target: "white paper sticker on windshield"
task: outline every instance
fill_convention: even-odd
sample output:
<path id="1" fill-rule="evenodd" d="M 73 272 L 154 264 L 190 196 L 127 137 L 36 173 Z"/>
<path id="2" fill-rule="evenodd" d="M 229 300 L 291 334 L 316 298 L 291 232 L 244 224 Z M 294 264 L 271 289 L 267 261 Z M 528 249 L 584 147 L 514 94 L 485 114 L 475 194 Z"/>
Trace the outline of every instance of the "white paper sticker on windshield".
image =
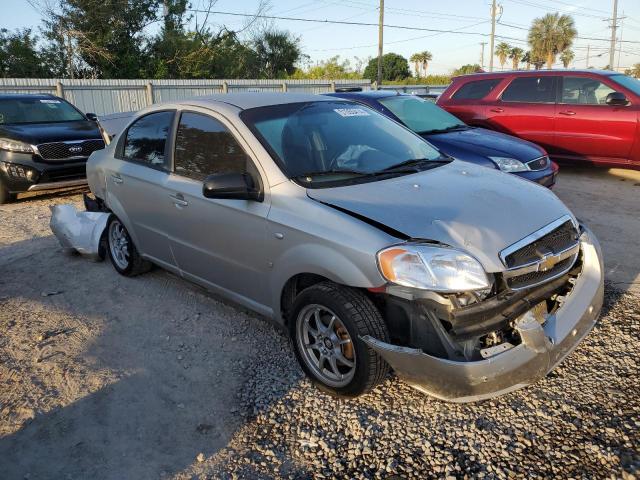
<path id="1" fill-rule="evenodd" d="M 46 99 L 41 99 L 40 101 L 41 103 L 50 104 L 57 104 L 61 103 L 60 100 Z"/>
<path id="2" fill-rule="evenodd" d="M 334 111 L 343 117 L 364 116 L 370 116 L 370 113 L 365 110 L 366 109 L 358 108 L 342 108 L 338 109 L 334 109 Z"/>

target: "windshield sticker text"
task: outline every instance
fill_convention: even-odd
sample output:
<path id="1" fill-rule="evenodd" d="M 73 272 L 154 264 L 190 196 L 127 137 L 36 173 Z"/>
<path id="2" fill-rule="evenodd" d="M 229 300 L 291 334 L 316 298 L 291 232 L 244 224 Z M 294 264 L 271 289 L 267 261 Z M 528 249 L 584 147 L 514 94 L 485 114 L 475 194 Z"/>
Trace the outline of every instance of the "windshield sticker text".
<path id="1" fill-rule="evenodd" d="M 334 109 L 334 111 L 343 117 L 366 116 L 370 116 L 370 113 L 369 113 L 365 110 L 361 108 L 342 108 L 338 109 Z"/>
<path id="2" fill-rule="evenodd" d="M 40 103 L 51 104 L 57 104 L 61 103 L 60 100 L 59 100 L 42 99 L 41 98 Z"/>

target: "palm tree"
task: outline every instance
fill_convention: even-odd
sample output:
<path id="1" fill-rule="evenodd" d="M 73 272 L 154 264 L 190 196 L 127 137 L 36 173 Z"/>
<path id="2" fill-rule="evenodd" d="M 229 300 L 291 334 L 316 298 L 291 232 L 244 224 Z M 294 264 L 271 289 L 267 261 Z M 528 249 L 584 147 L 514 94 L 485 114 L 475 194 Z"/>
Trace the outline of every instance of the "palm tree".
<path id="1" fill-rule="evenodd" d="M 572 62 L 575 57 L 575 55 L 573 51 L 569 49 L 565 49 L 560 55 L 560 59 L 565 69 L 568 68 L 569 64 Z"/>
<path id="2" fill-rule="evenodd" d="M 512 61 L 512 66 L 513 70 L 517 70 L 519 65 L 520 61 L 524 54 L 524 50 L 518 47 L 513 47 L 509 53 L 509 57 Z"/>
<path id="3" fill-rule="evenodd" d="M 511 52 L 511 46 L 505 42 L 502 42 L 497 45 L 495 50 L 495 54 L 498 58 L 502 69 L 504 69 L 504 65 L 507 59 Z"/>
<path id="4" fill-rule="evenodd" d="M 640 78 L 640 63 L 636 63 L 629 69 L 625 70 L 625 74 L 636 78 Z"/>
<path id="5" fill-rule="evenodd" d="M 530 70 L 531 64 L 531 53 L 532 52 L 529 51 L 525 52 L 521 60 L 521 62 L 526 64 L 526 70 Z"/>
<path id="6" fill-rule="evenodd" d="M 538 56 L 546 61 L 547 67 L 550 70 L 555 62 L 557 55 L 570 47 L 577 33 L 573 19 L 568 15 L 561 15 L 557 13 L 547 14 L 543 17 L 537 18 L 533 21 L 528 34 L 528 41 L 533 51 Z"/>
<path id="7" fill-rule="evenodd" d="M 413 64 L 414 66 L 416 79 L 417 78 L 421 77 L 420 76 L 421 54 L 419 53 L 415 53 L 411 55 L 410 60 Z"/>
<path id="8" fill-rule="evenodd" d="M 423 76 L 426 77 L 426 72 L 428 65 L 429 62 L 431 61 L 433 57 L 431 52 L 424 50 L 426 51 L 424 51 L 420 53 L 421 57 L 421 62 L 422 66 Z"/>

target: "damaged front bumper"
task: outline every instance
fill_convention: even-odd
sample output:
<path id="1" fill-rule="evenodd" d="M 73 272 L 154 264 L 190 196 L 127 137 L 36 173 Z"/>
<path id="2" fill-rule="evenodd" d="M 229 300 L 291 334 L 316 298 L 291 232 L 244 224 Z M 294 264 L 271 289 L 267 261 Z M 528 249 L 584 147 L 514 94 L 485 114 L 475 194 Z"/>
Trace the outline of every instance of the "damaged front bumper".
<path id="1" fill-rule="evenodd" d="M 52 216 L 50 222 L 50 228 L 64 249 L 77 252 L 94 260 L 98 261 L 104 259 L 105 255 L 101 243 L 102 237 L 107 225 L 110 214 L 105 212 L 79 211 L 72 204 L 64 204 L 51 207 Z"/>
<path id="2" fill-rule="evenodd" d="M 604 290 L 601 251 L 597 240 L 590 231 L 586 229 L 581 238 L 583 261 L 582 271 L 576 280 L 573 288 L 560 308 L 548 317 L 543 325 L 531 318 L 523 317 L 516 322 L 515 328 L 522 340 L 520 344 L 484 360 L 464 362 L 434 357 L 418 349 L 384 343 L 370 336 L 366 336 L 361 339 L 383 357 L 401 378 L 419 390 L 440 399 L 460 403 L 471 402 L 494 397 L 526 386 L 543 377 L 559 364 L 580 342 L 594 326 L 602 307 Z"/>

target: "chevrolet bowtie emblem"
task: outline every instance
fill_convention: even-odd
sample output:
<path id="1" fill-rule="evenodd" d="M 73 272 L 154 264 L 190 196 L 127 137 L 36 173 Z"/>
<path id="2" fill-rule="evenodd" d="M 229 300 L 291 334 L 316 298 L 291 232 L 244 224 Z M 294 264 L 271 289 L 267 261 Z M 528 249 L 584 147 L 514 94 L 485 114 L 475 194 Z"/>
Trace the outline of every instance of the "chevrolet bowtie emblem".
<path id="1" fill-rule="evenodd" d="M 538 265 L 538 270 L 544 272 L 549 270 L 555 266 L 559 261 L 558 255 L 550 254 L 545 254 L 541 259 Z"/>

